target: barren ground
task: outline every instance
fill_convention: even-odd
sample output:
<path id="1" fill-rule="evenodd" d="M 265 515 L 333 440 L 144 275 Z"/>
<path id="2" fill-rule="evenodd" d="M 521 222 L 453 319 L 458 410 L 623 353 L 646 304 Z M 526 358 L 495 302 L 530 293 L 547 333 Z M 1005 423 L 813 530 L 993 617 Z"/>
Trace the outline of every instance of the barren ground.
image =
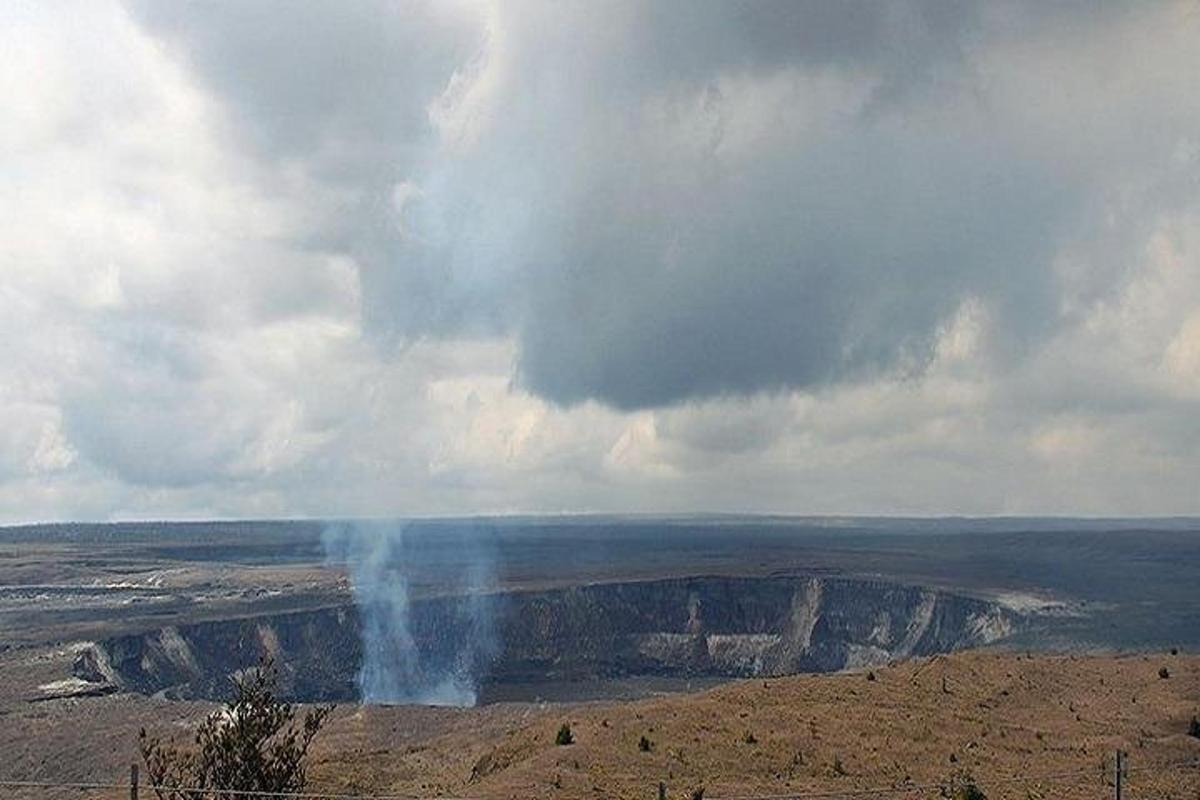
<path id="1" fill-rule="evenodd" d="M 1117 747 L 1130 752 L 1129 797 L 1200 797 L 1200 769 L 1163 769 L 1163 765 L 1200 759 L 1200 740 L 1187 736 L 1188 721 L 1200 711 L 1200 656 L 1164 653 L 1118 656 L 1048 656 L 971 652 L 897 664 L 867 673 L 800 676 L 736 682 L 703 692 L 620 703 L 572 704 L 499 704 L 477 709 L 390 707 L 340 709 L 315 747 L 312 783 L 319 790 L 485 798 L 654 797 L 660 779 L 671 797 L 683 797 L 702 785 L 708 798 L 834 791 L 937 783 L 958 772 L 970 772 L 990 798 L 1092 798 L 1112 796 L 1106 782 Z M 121 780 L 127 775 L 138 727 L 179 734 L 210 707 L 124 695 L 6 704 L 0 734 L 5 773 L 49 779 Z M 571 746 L 556 746 L 554 733 L 566 721 L 577 739 Z M 26 794 L 30 797 L 116 797 L 124 794 Z M 936 796 L 936 790 L 914 790 L 897 796 Z M 638 747 L 642 735 L 652 744 L 648 753 Z M 1078 772 L 1053 781 L 1037 777 Z"/>

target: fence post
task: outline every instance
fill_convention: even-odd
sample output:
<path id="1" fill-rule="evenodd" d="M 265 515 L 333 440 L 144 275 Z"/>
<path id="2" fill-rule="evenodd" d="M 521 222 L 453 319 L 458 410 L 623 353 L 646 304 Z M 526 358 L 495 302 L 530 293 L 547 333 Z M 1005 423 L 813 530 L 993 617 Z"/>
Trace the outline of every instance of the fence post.
<path id="1" fill-rule="evenodd" d="M 1115 794 L 1116 800 L 1122 800 L 1122 782 L 1124 767 L 1124 753 L 1119 748 L 1116 753 L 1115 772 Z"/>
<path id="2" fill-rule="evenodd" d="M 665 800 L 666 796 L 666 788 L 664 782 L 660 781 L 658 785 L 658 800 Z"/>
<path id="3" fill-rule="evenodd" d="M 139 769 L 137 763 L 132 763 L 130 769 L 130 800 L 138 800 L 139 794 Z"/>

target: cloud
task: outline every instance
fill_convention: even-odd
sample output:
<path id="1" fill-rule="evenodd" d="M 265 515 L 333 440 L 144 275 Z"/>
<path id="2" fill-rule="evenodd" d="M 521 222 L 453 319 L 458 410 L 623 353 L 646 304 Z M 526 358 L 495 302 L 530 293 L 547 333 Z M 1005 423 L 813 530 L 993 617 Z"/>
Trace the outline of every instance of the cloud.
<path id="1" fill-rule="evenodd" d="M 650 408 L 697 398 L 825 386 L 923 366 L 939 329 L 964 301 L 983 303 L 996 318 L 997 345 L 1018 356 L 1060 323 L 1060 278 L 1054 266 L 1064 247 L 1092 237 L 1112 196 L 1132 191 L 1152 199 L 1171 182 L 1167 151 L 1131 151 L 1130 127 L 1145 124 L 1166 145 L 1195 130 L 1197 119 L 1169 102 L 1139 108 L 1139 81 L 1116 87 L 1087 77 L 1098 39 L 1140 36 L 1172 21 L 1169 12 L 1093 18 L 1081 8 L 1041 30 L 1023 27 L 1022 10 L 999 20 L 977 8 L 940 15 L 922 4 L 838 6 L 716 4 L 681 15 L 659 6 L 619 6 L 602 17 L 573 6 L 508 15 L 494 24 L 482 57 L 444 103 L 442 118 L 469 121 L 470 135 L 447 123 L 444 146 L 427 164 L 430 186 L 414 234 L 507 306 L 517 305 L 518 379 L 533 391 L 561 405 L 596 399 L 622 409 Z M 1188 88 L 1191 57 L 1184 38 L 1155 54 L 1170 85 L 1155 91 L 1175 98 Z M 1061 99 L 1040 75 L 1068 72 L 1075 96 Z M 1093 299 L 1111 273 L 1083 274 L 1077 290 Z M 1061 118 L 1074 114 L 1089 125 L 1083 148 Z M 1110 174 L 1114 153 L 1136 174 Z M 1115 111 L 1106 106 L 1116 93 L 1127 100 Z"/>
<path id="2" fill-rule="evenodd" d="M 1188 3 L 1097 9 L 1092 4 L 784 3 L 364 3 L 351 8 L 301 3 L 178 4 L 137 1 L 9 8 L 0 37 L 7 67 L 0 77 L 0 505 L 6 518 L 557 511 L 1194 512 L 1200 367 L 1200 106 L 1200 17 Z"/>
<path id="3" fill-rule="evenodd" d="M 1179 17 L 1173 6 L 1148 6 L 1137 16 L 1070 3 L 1047 12 L 1037 5 L 935 4 L 915 1 L 897 4 L 752 3 L 612 4 L 602 11 L 578 4 L 369 5 L 350 10 L 260 2 L 219 9 L 140 2 L 136 17 L 228 107 L 233 124 L 259 155 L 303 173 L 313 192 L 338 200 L 314 205 L 302 239 L 347 254 L 359 269 L 366 330 L 385 344 L 435 336 L 515 334 L 519 343 L 517 378 L 528 389 L 560 405 L 595 399 L 621 409 L 650 408 L 699 398 L 826 386 L 924 366 L 938 330 L 966 301 L 984 304 L 996 318 L 996 346 L 1018 356 L 1061 322 L 1059 260 L 1064 248 L 1093 237 L 1114 195 L 1170 192 L 1169 149 L 1197 126 L 1196 115 L 1169 101 L 1189 89 L 1190 39 L 1176 36 L 1146 60 L 1141 49 L 1126 56 L 1133 80 L 1112 81 L 1094 70 L 1111 40 L 1147 40 Z M 1084 269 L 1073 289 L 1093 301 L 1112 274 Z M 1165 150 L 1129 138 L 1133 125 L 1145 125 Z"/>
<path id="4" fill-rule="evenodd" d="M 181 62 L 227 103 L 239 130 L 262 156 L 280 159 L 317 160 L 319 169 L 335 178 L 366 178 L 405 168 L 404 151 L 418 145 L 428 132 L 427 103 L 441 90 L 450 74 L 479 46 L 479 20 L 465 3 L 367 2 L 339 9 L 317 3 L 287 3 L 265 0 L 215 7 L 138 0 L 129 6 L 139 24 L 165 44 L 168 56 Z"/>
<path id="5" fill-rule="evenodd" d="M 130 5 L 137 21 L 163 44 L 166 58 L 188 70 L 201 87 L 221 99 L 231 132 L 255 159 L 279 173 L 273 187 L 307 223 L 289 234 L 293 248 L 340 252 L 354 261 L 364 292 L 364 311 L 381 338 L 406 340 L 429 333 L 446 334 L 477 327 L 475 294 L 439 256 L 414 246 L 394 199 L 402 195 L 409 176 L 421 173 L 435 143 L 428 108 L 454 74 L 481 46 L 485 32 L 477 8 L 468 2 L 367 2 L 350 7 L 254 0 L 220 7 L 140 1 Z"/>

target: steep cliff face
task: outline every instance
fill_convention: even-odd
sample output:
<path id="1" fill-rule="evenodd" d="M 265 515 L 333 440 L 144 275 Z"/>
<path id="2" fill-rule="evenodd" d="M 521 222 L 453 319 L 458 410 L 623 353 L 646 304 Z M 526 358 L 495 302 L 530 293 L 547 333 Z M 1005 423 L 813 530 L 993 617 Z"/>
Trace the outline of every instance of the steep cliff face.
<path id="1" fill-rule="evenodd" d="M 678 676 L 752 676 L 804 671 L 830 671 L 991 643 L 1011 634 L 1022 618 L 988 601 L 933 590 L 877 582 L 821 578 L 755 578 L 699 577 L 643 582 L 590 585 L 543 592 L 515 592 L 488 596 L 482 604 L 497 644 L 474 677 L 481 682 L 498 683 L 653 675 Z M 108 639 L 82 652 L 74 668 L 78 677 L 148 694 L 163 691 L 173 696 L 220 697 L 226 691 L 228 675 L 270 653 L 281 666 L 285 694 L 306 700 L 357 698 L 356 676 L 363 661 L 362 624 L 354 606 L 203 623 Z M 408 627 L 424 668 L 434 673 L 461 667 L 460 655 L 478 634 L 479 598 L 437 598 L 412 603 Z"/>
<path id="2" fill-rule="evenodd" d="M 162 692 L 171 697 L 225 698 L 230 688 L 229 677 L 238 671 L 257 664 L 262 656 L 271 655 L 280 667 L 282 694 L 293 698 L 317 701 L 356 698 L 356 675 L 362 652 L 358 630 L 358 618 L 351 607 L 233 619 L 158 629 L 152 632 L 110 638 L 82 651 L 74 664 L 75 675 L 90 681 L 111 683 L 125 690 L 149 694 Z"/>
<path id="3" fill-rule="evenodd" d="M 894 658 L 940 652 L 993 642 L 1009 634 L 1016 619 L 997 605 L 977 599 L 913 587 L 862 581 L 823 579 L 692 578 L 676 580 L 581 587 L 558 592 L 523 595 L 507 609 L 502 655 L 492 674 L 524 680 L 545 676 L 569 678 L 595 675 L 670 674 L 746 676 L 805 671 L 825 671 L 881 663 Z"/>

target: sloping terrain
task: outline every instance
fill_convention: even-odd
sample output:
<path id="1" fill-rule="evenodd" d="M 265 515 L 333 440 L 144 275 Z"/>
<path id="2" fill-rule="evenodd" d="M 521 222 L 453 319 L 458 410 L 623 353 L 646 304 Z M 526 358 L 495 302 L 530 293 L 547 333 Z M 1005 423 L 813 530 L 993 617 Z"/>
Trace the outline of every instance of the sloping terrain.
<path id="1" fill-rule="evenodd" d="M 958 772 L 970 772 L 989 798 L 1097 798 L 1113 796 L 1106 783 L 1117 747 L 1129 752 L 1128 798 L 1196 798 L 1200 788 L 1200 769 L 1162 769 L 1162 765 L 1200 759 L 1200 740 L 1186 734 L 1192 716 L 1200 713 L 1200 656 L 1162 653 L 1115 656 L 1030 656 L 977 651 L 908 661 L 860 672 L 743 680 L 703 692 L 619 703 L 569 704 L 499 704 L 473 709 L 344 706 L 316 742 L 312 788 L 330 791 L 392 793 L 420 797 L 541 798 L 654 797 L 660 779 L 676 799 L 703 785 L 707 798 L 857 790 L 876 787 L 935 784 Z M 127 775 L 138 727 L 181 736 L 212 706 L 125 694 L 27 703 L 7 697 L 0 734 L 5 774 L 43 779 L 120 780 Z M 571 725 L 575 744 L 556 746 L 555 733 L 564 722 Z M 937 790 L 914 790 L 899 797 L 935 797 Z M 1065 774 L 1070 777 L 1039 781 L 1036 776 Z M 650 750 L 638 748 L 644 735 Z"/>
<path id="2" fill-rule="evenodd" d="M 501 729 L 453 730 L 401 750 L 388 748 L 378 732 L 405 712 L 378 710 L 342 716 L 323 742 L 315 775 L 325 786 L 486 797 L 652 797 L 661 779 L 675 798 L 704 785 L 707 797 L 823 792 L 939 782 L 956 773 L 970 772 L 990 798 L 1104 797 L 1112 792 L 1105 785 L 1118 746 L 1130 753 L 1129 797 L 1195 798 L 1200 790 L 1200 770 L 1161 770 L 1160 765 L 1200 758 L 1200 740 L 1186 735 L 1191 716 L 1200 712 L 1200 657 L 1161 655 L 1066 657 L 1006 655 L 972 652 L 902 663 L 872 671 L 740 681 L 705 692 L 626 703 L 540 709 L 528 720 L 519 708 Z M 576 742 L 568 747 L 553 744 L 560 724 L 569 722 Z M 1067 779 L 1006 783 L 1014 778 L 1079 772 Z M 936 790 L 908 796 L 937 796 Z M 644 735 L 650 751 L 638 747 Z"/>

